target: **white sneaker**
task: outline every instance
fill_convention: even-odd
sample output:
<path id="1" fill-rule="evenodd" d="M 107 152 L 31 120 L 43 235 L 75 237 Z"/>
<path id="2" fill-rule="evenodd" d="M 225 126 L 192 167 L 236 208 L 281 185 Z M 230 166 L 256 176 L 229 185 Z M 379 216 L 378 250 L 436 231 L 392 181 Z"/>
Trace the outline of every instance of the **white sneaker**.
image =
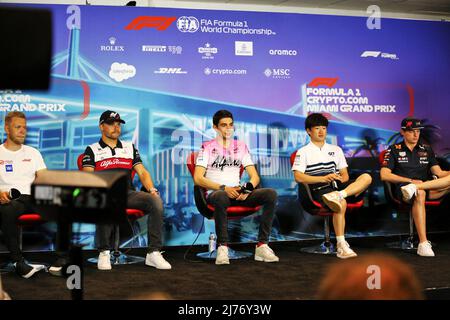
<path id="1" fill-rule="evenodd" d="M 98 265 L 98 270 L 110 270 L 112 269 L 111 264 L 110 250 L 105 250 L 105 251 L 101 251 L 98 258 L 98 262 L 97 267 Z"/>
<path id="2" fill-rule="evenodd" d="M 342 241 L 344 242 L 338 242 L 337 245 L 337 257 L 342 259 L 353 258 L 351 257 L 356 257 L 357 255 L 350 247 L 347 241 Z"/>
<path id="3" fill-rule="evenodd" d="M 342 209 L 341 202 L 343 198 L 338 191 L 335 191 L 322 195 L 322 199 L 327 206 L 334 212 L 340 212 Z"/>
<path id="4" fill-rule="evenodd" d="M 229 264 L 230 264 L 228 254 L 228 247 L 223 245 L 220 245 L 217 250 L 217 254 L 215 262 L 216 265 Z"/>
<path id="5" fill-rule="evenodd" d="M 255 249 L 255 260 L 257 261 L 270 262 L 278 262 L 279 258 L 275 255 L 273 251 L 267 244 L 263 244 Z"/>
<path id="6" fill-rule="evenodd" d="M 432 249 L 432 246 L 430 241 L 426 241 L 426 242 L 419 243 L 417 253 L 419 256 L 428 257 L 434 257 L 435 255 Z"/>
<path id="7" fill-rule="evenodd" d="M 147 253 L 145 263 L 146 265 L 154 267 L 158 269 L 168 270 L 172 268 L 169 262 L 166 261 L 162 255 L 163 254 L 159 251 L 154 251 L 150 253 Z"/>
<path id="8" fill-rule="evenodd" d="M 402 196 L 404 201 L 406 202 L 410 202 L 411 199 L 415 196 L 417 192 L 417 188 L 415 184 L 411 183 L 401 187 Z"/>

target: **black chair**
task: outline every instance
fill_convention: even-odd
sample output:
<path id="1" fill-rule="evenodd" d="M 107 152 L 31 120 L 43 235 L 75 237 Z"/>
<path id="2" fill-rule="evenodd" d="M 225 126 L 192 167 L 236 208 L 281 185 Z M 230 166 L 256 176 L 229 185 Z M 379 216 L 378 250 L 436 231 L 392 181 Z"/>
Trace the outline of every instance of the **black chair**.
<path id="1" fill-rule="evenodd" d="M 327 207 L 322 205 L 318 202 L 313 199 L 311 191 L 309 185 L 300 183 L 298 185 L 298 197 L 303 210 L 307 212 L 312 215 L 320 216 L 324 217 L 324 238 L 323 242 L 319 245 L 309 247 L 305 247 L 300 249 L 301 252 L 330 255 L 328 254 L 336 254 L 335 246 L 333 244 L 330 239 L 330 218 L 335 213 Z M 353 203 L 347 202 L 347 211 L 361 208 L 363 205 L 363 200 Z M 291 166 L 294 164 L 295 158 L 297 151 L 296 151 L 291 154 L 290 159 Z"/>

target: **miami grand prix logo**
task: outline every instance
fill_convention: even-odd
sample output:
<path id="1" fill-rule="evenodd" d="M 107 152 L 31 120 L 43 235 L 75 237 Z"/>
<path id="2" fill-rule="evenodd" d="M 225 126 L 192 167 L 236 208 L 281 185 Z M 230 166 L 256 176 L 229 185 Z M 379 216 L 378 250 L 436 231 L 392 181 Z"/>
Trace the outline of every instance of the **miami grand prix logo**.
<path id="1" fill-rule="evenodd" d="M 125 30 L 140 30 L 146 28 L 153 28 L 159 31 L 164 31 L 178 18 L 174 17 L 154 16 L 138 16 L 129 24 L 125 28 Z"/>

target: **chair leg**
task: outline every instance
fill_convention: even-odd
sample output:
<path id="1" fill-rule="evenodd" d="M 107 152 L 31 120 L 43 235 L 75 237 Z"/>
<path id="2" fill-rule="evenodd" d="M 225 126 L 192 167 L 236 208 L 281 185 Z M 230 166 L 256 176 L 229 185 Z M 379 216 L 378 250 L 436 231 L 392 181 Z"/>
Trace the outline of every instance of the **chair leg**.
<path id="1" fill-rule="evenodd" d="M 406 250 L 415 250 L 417 249 L 417 245 L 415 245 L 414 236 L 414 222 L 412 214 L 412 211 L 409 212 L 409 231 L 407 239 L 389 243 L 385 244 L 388 248 Z"/>
<path id="2" fill-rule="evenodd" d="M 300 249 L 301 252 L 319 254 L 332 255 L 336 254 L 335 248 L 330 238 L 330 216 L 325 216 L 324 219 L 324 241 L 319 245 L 309 247 L 305 247 Z"/>
<path id="3" fill-rule="evenodd" d="M 113 237 L 114 237 L 114 247 L 113 251 L 111 255 L 111 264 L 115 265 L 119 265 L 132 264 L 139 263 L 145 261 L 145 258 L 137 256 L 123 254 L 120 250 L 120 234 L 119 225 L 115 225 Z M 95 264 L 98 262 L 98 258 L 89 258 L 88 261 Z M 133 230 L 133 237 L 134 235 L 134 228 Z"/>
<path id="4" fill-rule="evenodd" d="M 247 258 L 252 256 L 253 254 L 254 253 L 243 251 L 238 251 L 231 249 L 233 248 L 228 247 L 228 256 L 230 260 L 234 260 Z M 197 253 L 196 256 L 199 258 L 209 260 L 215 260 L 217 256 L 217 247 L 216 249 L 214 245 L 214 250 L 211 249 L 206 252 Z"/>
<path id="5" fill-rule="evenodd" d="M 23 249 L 23 228 L 24 227 L 20 226 L 18 228 L 18 234 L 19 248 L 21 252 Z"/>
<path id="6" fill-rule="evenodd" d="M 228 248 L 228 256 L 230 260 L 234 260 L 247 258 L 252 256 L 254 254 L 250 252 L 240 251 L 238 251 L 234 250 L 229 247 Z M 198 253 L 196 256 L 202 259 L 215 260 L 217 256 L 217 250 L 214 250 L 214 251 L 210 253 L 209 251 L 205 252 Z"/>

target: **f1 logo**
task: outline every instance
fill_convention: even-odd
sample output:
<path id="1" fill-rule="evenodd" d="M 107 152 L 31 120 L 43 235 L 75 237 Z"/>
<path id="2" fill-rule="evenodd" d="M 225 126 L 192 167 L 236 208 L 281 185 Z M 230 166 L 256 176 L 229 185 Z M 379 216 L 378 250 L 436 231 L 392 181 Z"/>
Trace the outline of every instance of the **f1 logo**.
<path id="1" fill-rule="evenodd" d="M 154 28 L 159 31 L 163 31 L 167 29 L 176 19 L 176 17 L 153 16 L 140 16 L 135 18 L 132 22 L 125 27 L 125 30 L 140 30 L 144 28 Z"/>
<path id="2" fill-rule="evenodd" d="M 327 86 L 329 87 L 333 87 L 333 85 L 337 82 L 338 78 L 323 78 L 319 77 L 312 80 L 308 85 L 310 87 L 317 87 L 321 85 Z"/>

